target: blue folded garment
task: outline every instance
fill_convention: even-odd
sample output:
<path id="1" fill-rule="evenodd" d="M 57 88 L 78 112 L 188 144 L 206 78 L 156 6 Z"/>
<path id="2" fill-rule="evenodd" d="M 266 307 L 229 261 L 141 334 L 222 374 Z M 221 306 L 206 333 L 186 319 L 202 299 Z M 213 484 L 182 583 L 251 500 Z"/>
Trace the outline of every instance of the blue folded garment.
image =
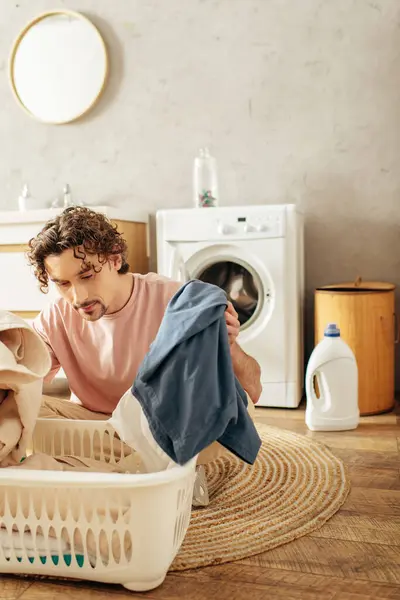
<path id="1" fill-rule="evenodd" d="M 157 443 L 172 460 L 180 464 L 184 464 L 216 440 L 243 460 L 251 464 L 255 461 L 261 442 L 253 422 L 247 411 L 247 396 L 234 374 L 224 313 L 227 305 L 226 295 L 220 287 L 193 280 L 183 286 L 172 298 L 167 308 L 157 336 L 142 363 L 132 388 L 132 393 L 139 401 L 148 421 L 150 429 Z"/>

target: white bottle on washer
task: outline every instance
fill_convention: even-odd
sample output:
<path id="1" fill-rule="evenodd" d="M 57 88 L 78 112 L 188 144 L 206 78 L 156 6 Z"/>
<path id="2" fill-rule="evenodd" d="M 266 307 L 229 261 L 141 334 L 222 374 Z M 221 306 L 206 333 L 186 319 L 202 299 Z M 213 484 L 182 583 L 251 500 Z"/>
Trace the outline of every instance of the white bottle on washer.
<path id="1" fill-rule="evenodd" d="M 218 179 L 217 174 L 217 166 L 216 159 L 212 156 L 207 148 L 200 148 L 198 156 L 195 158 L 193 172 L 193 183 L 194 205 L 196 208 L 211 207 L 217 207 L 219 204 Z"/>
<path id="2" fill-rule="evenodd" d="M 340 329 L 333 323 L 327 326 L 324 333 L 324 338 L 315 348 L 311 356 L 307 367 L 305 380 L 307 401 L 306 414 L 306 424 L 311 431 L 338 431 L 355 429 L 358 425 L 359 421 L 358 392 L 358 370 L 355 357 L 351 349 L 340 337 Z"/>

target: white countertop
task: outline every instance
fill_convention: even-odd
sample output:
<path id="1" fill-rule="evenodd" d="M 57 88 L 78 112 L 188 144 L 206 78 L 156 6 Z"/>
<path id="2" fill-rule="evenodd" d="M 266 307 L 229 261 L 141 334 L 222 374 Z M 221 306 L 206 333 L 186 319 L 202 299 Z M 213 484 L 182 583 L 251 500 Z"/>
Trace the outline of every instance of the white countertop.
<path id="1" fill-rule="evenodd" d="M 42 209 L 22 211 L 16 210 L 0 211 L 0 225 L 7 224 L 30 223 L 42 223 L 47 221 L 62 212 L 63 208 L 45 208 Z M 110 219 L 128 221 L 132 222 L 147 223 L 149 215 L 145 210 L 123 207 L 103 206 L 89 206 L 87 207 L 104 214 Z"/>

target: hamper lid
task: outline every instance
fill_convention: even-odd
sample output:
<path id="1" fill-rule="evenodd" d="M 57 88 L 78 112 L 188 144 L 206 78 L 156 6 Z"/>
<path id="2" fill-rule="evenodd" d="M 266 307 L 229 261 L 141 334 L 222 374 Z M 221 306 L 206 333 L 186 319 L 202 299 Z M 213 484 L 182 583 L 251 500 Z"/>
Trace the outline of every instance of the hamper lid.
<path id="1" fill-rule="evenodd" d="M 363 281 L 360 276 L 353 282 L 342 283 L 315 288 L 318 290 L 316 291 L 339 292 L 371 292 L 387 292 L 395 290 L 396 286 L 391 283 L 375 281 Z"/>

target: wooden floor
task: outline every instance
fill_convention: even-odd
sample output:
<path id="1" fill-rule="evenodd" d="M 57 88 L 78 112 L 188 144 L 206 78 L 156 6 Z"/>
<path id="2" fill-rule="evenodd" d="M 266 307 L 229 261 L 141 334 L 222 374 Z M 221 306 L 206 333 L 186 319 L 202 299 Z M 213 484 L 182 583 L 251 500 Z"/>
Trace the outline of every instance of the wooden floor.
<path id="1" fill-rule="evenodd" d="M 6 577 L 0 578 L 0 600 L 66 600 L 72 598 L 95 600 L 113 596 L 121 600 L 127 598 L 207 600 L 265 600 L 269 599 L 323 600 L 400 599 L 400 411 L 377 417 L 364 418 L 356 431 L 331 434 L 317 434 L 309 432 L 304 426 L 304 410 L 288 411 L 273 409 L 258 409 L 256 417 L 259 421 L 296 431 L 325 442 L 348 466 L 352 481 L 352 491 L 343 509 L 321 529 L 309 536 L 261 555 L 238 562 L 180 574 L 169 575 L 162 587 L 146 594 L 130 594 L 121 587 L 82 583 L 32 581 Z"/>

